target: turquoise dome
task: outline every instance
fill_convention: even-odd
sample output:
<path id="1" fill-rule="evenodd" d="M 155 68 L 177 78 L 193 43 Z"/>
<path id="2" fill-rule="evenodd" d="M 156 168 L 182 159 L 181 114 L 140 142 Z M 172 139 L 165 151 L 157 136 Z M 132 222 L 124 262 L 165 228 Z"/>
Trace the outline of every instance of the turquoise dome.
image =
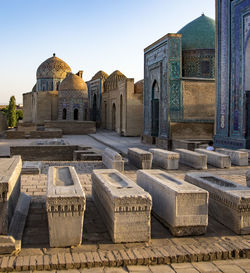
<path id="1" fill-rule="evenodd" d="M 202 15 L 185 26 L 180 30 L 177 32 L 182 35 L 182 49 L 184 50 L 205 49 L 215 49 L 215 21 L 211 18 L 208 17 L 203 14 Z"/>

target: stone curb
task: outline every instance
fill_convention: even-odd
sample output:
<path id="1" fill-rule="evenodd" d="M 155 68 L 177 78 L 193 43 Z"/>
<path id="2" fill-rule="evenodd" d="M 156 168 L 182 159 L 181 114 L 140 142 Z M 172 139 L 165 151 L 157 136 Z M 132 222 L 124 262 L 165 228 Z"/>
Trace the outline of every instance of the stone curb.
<path id="1" fill-rule="evenodd" d="M 5 256 L 0 259 L 0 272 L 24 271 L 35 270 L 39 271 L 46 270 L 54 270 L 73 269 L 99 267 L 107 266 L 111 267 L 115 267 L 131 265 L 153 265 L 177 263 L 221 260 L 245 258 L 250 258 L 250 244 L 247 239 L 246 241 L 240 241 L 241 247 L 235 247 L 232 241 L 228 242 L 224 241 L 213 244 L 212 248 L 204 245 L 197 246 L 191 245 L 187 245 L 179 246 L 171 244 L 171 246 L 157 246 L 134 248 L 130 248 L 115 250 L 101 250 L 84 252 L 78 252 L 64 253 L 27 256 Z M 238 241 L 234 243 L 238 245 Z"/>

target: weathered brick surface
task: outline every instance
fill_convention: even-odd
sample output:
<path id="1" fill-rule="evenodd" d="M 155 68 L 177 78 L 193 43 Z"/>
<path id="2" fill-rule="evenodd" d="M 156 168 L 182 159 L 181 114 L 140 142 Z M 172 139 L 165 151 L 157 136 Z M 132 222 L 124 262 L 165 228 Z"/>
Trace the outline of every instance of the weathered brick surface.
<path id="1" fill-rule="evenodd" d="M 58 254 L 49 250 L 43 255 L 36 254 L 26 257 L 26 255 L 0 258 L 1 271 L 7 270 L 10 271 L 12 266 L 18 271 L 25 270 L 53 270 L 80 269 L 96 267 L 109 266 L 116 267 L 130 265 L 147 265 L 156 266 L 159 264 L 166 264 L 188 262 L 202 262 L 207 261 L 207 265 L 212 265 L 211 261 L 216 261 L 224 259 L 246 258 L 250 258 L 250 242 L 249 235 L 236 236 L 229 230 L 210 217 L 207 235 L 196 237 L 175 238 L 152 216 L 152 239 L 150 243 L 117 244 L 113 244 L 91 198 L 91 173 L 94 168 L 104 168 L 101 163 L 84 162 L 59 162 L 66 165 L 75 166 L 82 185 L 88 197 L 87 204 L 87 209 L 85 215 L 83 245 L 72 249 L 61 249 Z M 45 197 L 47 180 L 47 171 L 49 166 L 55 164 L 55 162 L 47 162 L 43 166 L 41 175 L 22 175 L 21 185 L 22 191 L 33 196 L 26 228 L 24 234 L 23 243 L 25 247 L 44 247 L 39 245 L 41 242 L 45 242 L 45 247 L 49 247 L 46 243 L 48 240 L 48 231 L 46 225 Z M 228 171 L 212 169 L 213 172 L 220 176 L 234 181 L 246 186 L 245 173 L 248 168 L 237 167 L 227 170 Z M 179 178 L 183 178 L 188 168 L 181 166 L 178 171 L 169 171 Z M 136 177 L 135 170 L 126 167 L 125 174 L 135 181 Z M 249 268 L 245 269 L 237 264 L 233 268 L 238 267 L 247 272 Z M 199 270 L 195 263 L 192 270 Z M 34 246 L 34 242 L 40 243 Z M 167 269 L 173 269 L 173 266 Z M 247 263 L 244 263 L 247 268 Z"/>
<path id="2" fill-rule="evenodd" d="M 7 271 L 8 265 L 9 257 L 3 257 L 0 268 L 2 272 L 3 271 Z"/>

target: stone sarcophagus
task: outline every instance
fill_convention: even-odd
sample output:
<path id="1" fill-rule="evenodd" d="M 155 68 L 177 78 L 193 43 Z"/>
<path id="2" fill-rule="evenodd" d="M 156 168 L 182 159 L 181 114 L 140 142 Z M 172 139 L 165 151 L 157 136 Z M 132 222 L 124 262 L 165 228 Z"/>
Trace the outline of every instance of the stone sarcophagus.
<path id="1" fill-rule="evenodd" d="M 157 166 L 159 166 L 165 169 L 178 169 L 179 165 L 179 157 L 180 157 L 178 153 L 172 152 L 167 150 L 159 149 L 154 149 L 156 148 L 148 150 L 153 154 L 153 164 Z"/>
<path id="2" fill-rule="evenodd" d="M 175 151 L 180 154 L 180 163 L 184 164 L 196 169 L 207 169 L 207 155 L 184 149 L 176 149 Z"/>
<path id="3" fill-rule="evenodd" d="M 124 172 L 124 162 L 120 154 L 113 150 L 109 148 L 106 148 L 103 153 L 102 156 L 102 160 L 104 165 L 109 169 L 115 169 L 122 172 L 123 170 Z"/>
<path id="4" fill-rule="evenodd" d="M 239 166 L 247 166 L 248 164 L 248 152 L 246 152 L 238 150 L 234 150 L 223 148 L 217 148 L 216 151 L 223 154 L 229 155 L 231 159 L 232 164 Z"/>
<path id="5" fill-rule="evenodd" d="M 200 172 L 196 172 L 192 173 L 187 173 L 185 177 L 186 181 L 206 190 L 209 192 L 209 215 L 213 216 L 216 220 L 220 222 L 229 228 L 233 231 L 238 234 L 250 234 L 250 190 L 248 187 L 242 186 L 229 180 L 223 179 L 217 176 L 210 173 Z"/>
<path id="6" fill-rule="evenodd" d="M 151 213 L 152 201 L 151 196 L 134 182 L 116 170 L 114 169 L 104 169 L 102 170 L 94 170 L 92 174 L 92 184 L 93 182 L 92 191 L 94 200 L 99 212 L 102 217 L 104 222 L 107 227 L 111 237 L 114 243 L 127 242 L 139 242 L 148 241 L 151 237 Z"/>
<path id="7" fill-rule="evenodd" d="M 204 154 L 207 156 L 207 163 L 213 166 L 220 168 L 230 168 L 231 166 L 231 160 L 229 155 L 224 154 L 213 151 L 211 151 L 204 149 L 202 149 L 198 148 L 200 149 L 195 149 L 195 152 L 199 153 Z"/>
<path id="8" fill-rule="evenodd" d="M 47 195 L 46 206 L 49 228 L 49 239 L 51 247 L 62 247 L 80 245 L 82 241 L 83 226 L 84 214 L 86 203 L 85 193 L 84 193 L 78 177 L 74 167 L 65 166 L 67 167 L 50 167 L 48 173 Z"/>
<path id="9" fill-rule="evenodd" d="M 9 226 L 11 222 L 18 200 L 20 193 L 20 176 L 22 167 L 22 163 L 21 156 L 14 156 L 11 158 L 4 158 L 0 159 L 0 235 L 7 235 Z"/>
<path id="10" fill-rule="evenodd" d="M 170 229 L 171 233 L 175 236 L 198 235 L 205 233 L 208 225 L 208 192 L 204 190 L 166 173 L 166 172 L 159 170 L 137 170 L 137 184 L 142 187 L 145 191 L 149 192 L 152 197 L 153 206 L 152 210 L 155 216 L 166 226 Z"/>
<path id="11" fill-rule="evenodd" d="M 136 148 L 129 148 L 128 151 L 128 159 L 130 163 L 140 169 L 151 169 L 152 165 L 152 154 L 149 152 L 142 149 Z"/>

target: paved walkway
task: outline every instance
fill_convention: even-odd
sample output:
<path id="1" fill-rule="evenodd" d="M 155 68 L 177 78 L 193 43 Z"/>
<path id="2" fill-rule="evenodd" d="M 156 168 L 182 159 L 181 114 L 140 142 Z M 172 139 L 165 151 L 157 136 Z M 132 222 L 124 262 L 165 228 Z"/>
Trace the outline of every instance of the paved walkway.
<path id="1" fill-rule="evenodd" d="M 154 147 L 153 145 L 149 145 L 141 143 L 141 141 L 140 137 L 121 137 L 120 135 L 113 131 L 103 130 L 98 130 L 96 134 L 90 134 L 89 136 L 101 143 L 111 148 L 112 148 L 123 155 L 123 156 L 127 156 L 128 148 L 136 147 L 141 148 L 145 150 L 147 150 L 152 147 Z"/>

